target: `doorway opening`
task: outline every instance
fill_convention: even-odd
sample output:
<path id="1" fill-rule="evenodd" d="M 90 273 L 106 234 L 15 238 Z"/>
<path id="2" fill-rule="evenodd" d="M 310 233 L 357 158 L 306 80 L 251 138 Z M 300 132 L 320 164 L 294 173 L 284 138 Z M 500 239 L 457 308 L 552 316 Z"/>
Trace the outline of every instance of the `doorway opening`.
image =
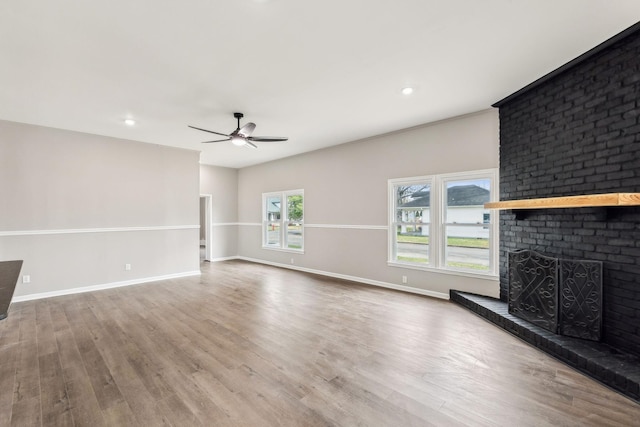
<path id="1" fill-rule="evenodd" d="M 200 261 L 211 261 L 212 245 L 212 235 L 211 231 L 212 215 L 212 195 L 200 195 L 200 232 L 199 245 Z"/>

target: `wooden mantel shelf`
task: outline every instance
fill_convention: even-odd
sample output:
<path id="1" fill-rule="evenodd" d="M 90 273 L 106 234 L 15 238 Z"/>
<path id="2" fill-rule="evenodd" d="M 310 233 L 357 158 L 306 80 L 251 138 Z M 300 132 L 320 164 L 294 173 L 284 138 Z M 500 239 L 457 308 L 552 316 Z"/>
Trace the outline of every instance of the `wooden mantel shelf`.
<path id="1" fill-rule="evenodd" d="M 640 193 L 609 193 L 605 194 L 595 194 L 532 199 L 526 199 L 507 201 L 484 203 L 485 209 L 538 209 L 561 208 L 596 207 L 631 206 L 636 206 L 640 205 Z"/>

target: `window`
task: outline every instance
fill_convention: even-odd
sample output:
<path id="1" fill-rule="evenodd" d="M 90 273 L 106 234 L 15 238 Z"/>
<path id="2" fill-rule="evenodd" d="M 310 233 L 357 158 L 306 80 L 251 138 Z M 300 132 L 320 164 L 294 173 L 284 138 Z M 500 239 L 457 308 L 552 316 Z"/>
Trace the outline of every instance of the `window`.
<path id="1" fill-rule="evenodd" d="M 304 226 L 303 225 L 304 217 L 303 190 L 294 190 L 296 191 L 276 192 L 263 194 L 263 247 L 266 248 L 295 251 L 303 251 Z"/>
<path id="2" fill-rule="evenodd" d="M 395 220 L 391 228 L 395 231 L 391 234 L 394 241 L 394 258 L 399 261 L 425 265 L 429 265 L 430 198 L 431 179 L 419 179 L 414 181 L 403 182 L 393 185 L 393 196 L 395 201 L 394 212 Z"/>
<path id="3" fill-rule="evenodd" d="M 496 275 L 495 263 L 497 247 L 497 236 L 493 213 L 483 207 L 484 203 L 494 200 L 496 177 L 496 169 L 473 172 L 389 180 L 390 215 L 389 240 L 389 264 L 411 268 L 448 270 L 449 271 Z"/>
<path id="4" fill-rule="evenodd" d="M 443 200 L 443 208 L 444 212 L 442 224 L 445 245 L 444 256 L 444 265 L 451 268 L 488 273 L 491 269 L 490 260 L 490 235 L 491 213 L 482 206 L 491 200 L 491 178 L 485 177 L 479 177 L 475 179 L 443 178 L 442 187 L 445 193 Z"/>

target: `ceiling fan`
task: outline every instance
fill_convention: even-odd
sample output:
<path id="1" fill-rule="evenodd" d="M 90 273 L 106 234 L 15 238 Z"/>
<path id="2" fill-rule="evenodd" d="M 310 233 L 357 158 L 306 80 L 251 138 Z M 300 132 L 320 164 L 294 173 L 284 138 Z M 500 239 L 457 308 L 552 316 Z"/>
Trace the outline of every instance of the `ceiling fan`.
<path id="1" fill-rule="evenodd" d="M 254 148 L 258 147 L 252 142 L 276 142 L 287 141 L 288 137 L 275 137 L 251 136 L 256 126 L 254 123 L 250 122 L 241 127 L 240 126 L 240 119 L 244 117 L 243 113 L 236 112 L 232 115 L 237 119 L 237 129 L 229 134 L 226 134 L 204 129 L 189 125 L 188 127 L 202 131 L 224 136 L 226 138 L 209 141 L 205 141 L 202 143 L 208 143 L 230 141 L 235 145 L 240 146 L 245 146 Z"/>

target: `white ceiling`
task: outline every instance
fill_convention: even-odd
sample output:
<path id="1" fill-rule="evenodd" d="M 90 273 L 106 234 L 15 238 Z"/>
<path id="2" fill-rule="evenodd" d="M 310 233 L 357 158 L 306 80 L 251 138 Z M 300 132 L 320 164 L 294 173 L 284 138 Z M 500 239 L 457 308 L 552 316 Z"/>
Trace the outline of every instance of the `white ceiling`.
<path id="1" fill-rule="evenodd" d="M 120 0 L 98 1 L 74 0 L 1 0 L 0 5 L 0 119 L 201 150 L 201 163 L 232 167 L 242 167 L 481 110 L 567 62 L 640 20 L 640 0 L 326 0 L 318 1 L 288 0 Z M 242 123 L 256 122 L 255 135 L 289 136 L 288 143 L 263 143 L 256 151 L 226 143 L 200 144 L 216 136 L 187 128 L 192 125 L 227 133 L 235 129 L 234 110 L 246 114 Z M 404 86 L 415 86 L 415 93 L 407 97 L 399 92 Z M 133 128 L 122 123 L 128 116 L 139 121 Z"/>

